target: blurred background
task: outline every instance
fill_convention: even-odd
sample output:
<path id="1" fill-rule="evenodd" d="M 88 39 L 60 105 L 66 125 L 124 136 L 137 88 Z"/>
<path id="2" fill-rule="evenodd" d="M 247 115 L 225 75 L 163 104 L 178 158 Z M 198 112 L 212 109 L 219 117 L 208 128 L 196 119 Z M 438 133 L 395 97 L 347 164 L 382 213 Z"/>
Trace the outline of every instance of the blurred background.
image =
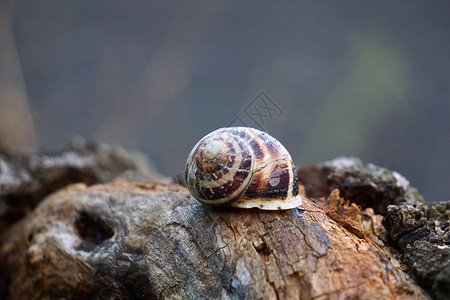
<path id="1" fill-rule="evenodd" d="M 198 139 L 217 128 L 229 125 L 246 125 L 266 130 L 282 142 L 291 153 L 297 166 L 323 161 L 343 155 L 352 155 L 402 173 L 430 201 L 450 200 L 450 134 L 450 1 L 299 1 L 285 2 L 253 1 L 242 3 L 238 1 L 126 1 L 2 0 L 0 4 L 0 142 L 15 152 L 52 151 L 62 148 L 74 135 L 144 151 L 163 174 L 172 175 L 183 171 L 187 155 Z"/>

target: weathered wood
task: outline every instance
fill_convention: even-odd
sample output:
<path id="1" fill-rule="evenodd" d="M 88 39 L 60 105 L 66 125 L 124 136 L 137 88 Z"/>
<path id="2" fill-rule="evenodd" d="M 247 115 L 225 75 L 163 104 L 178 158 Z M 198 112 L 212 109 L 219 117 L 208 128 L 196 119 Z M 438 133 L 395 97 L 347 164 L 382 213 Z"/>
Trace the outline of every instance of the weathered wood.
<path id="1" fill-rule="evenodd" d="M 450 299 L 450 232 L 449 228 L 450 222 L 450 202 L 444 203 L 433 203 L 427 204 L 423 203 L 394 205 L 389 206 L 386 214 L 383 220 L 383 224 L 392 242 L 403 255 L 403 262 L 421 285 L 423 287 L 431 291 L 436 298 L 443 299 Z"/>
<path id="2" fill-rule="evenodd" d="M 427 292 L 437 299 L 445 299 L 449 296 L 450 270 L 449 224 L 450 203 L 427 204 L 400 174 L 372 165 L 364 165 L 359 159 L 343 158 L 303 168 L 299 171 L 299 177 L 312 200 L 306 197 L 301 209 L 280 212 L 208 207 L 191 198 L 185 188 L 158 175 L 141 155 L 128 153 L 120 148 L 75 141 L 64 151 L 50 155 L 39 154 L 22 157 L 0 153 L 0 299 L 71 298 L 112 298 L 237 299 L 345 299 L 428 298 Z"/>
<path id="3" fill-rule="evenodd" d="M 305 197 L 303 209 L 278 212 L 208 207 L 194 200 L 182 186 L 165 183 L 144 185 L 120 180 L 111 183 L 88 187 L 84 184 L 72 185 L 48 197 L 5 239 L 1 249 L 1 255 L 8 258 L 1 267 L 8 272 L 8 286 L 3 296 L 13 299 L 34 298 L 81 298 L 87 295 L 100 298 L 163 298 L 184 299 L 189 298 L 220 299 L 240 298 L 257 299 L 346 299 L 429 298 L 426 294 L 390 260 L 386 252 L 369 239 L 357 237 Z"/>
<path id="4" fill-rule="evenodd" d="M 120 147 L 93 143 L 89 143 L 79 138 L 73 140 L 67 147 L 58 153 L 46 154 L 41 153 L 24 156 L 10 154 L 0 147 L 0 236 L 27 214 L 47 195 L 69 184 L 82 182 L 88 184 L 107 182 L 117 177 L 149 182 L 165 178 L 158 174 L 143 154 L 127 151 Z"/>
<path id="5" fill-rule="evenodd" d="M 362 227 L 368 230 L 367 226 L 373 228 L 373 232 L 368 236 L 383 248 L 389 250 L 389 257 L 397 257 L 402 264 L 402 268 L 406 270 L 416 279 L 418 283 L 435 297 L 439 299 L 450 299 L 450 201 L 437 203 L 426 203 L 416 189 L 410 186 L 408 180 L 396 172 L 371 164 L 364 165 L 358 158 L 342 157 L 328 162 L 307 166 L 299 170 L 299 178 L 305 185 L 308 196 L 325 197 L 336 187 L 344 197 L 352 202 L 352 206 L 356 204 L 363 208 L 362 214 L 363 220 Z M 345 209 L 348 204 L 344 201 L 322 201 L 317 201 L 330 217 L 339 222 L 346 228 L 358 235 L 354 228 L 355 218 L 362 217 L 353 209 Z M 344 215 L 352 211 L 350 220 Z"/>

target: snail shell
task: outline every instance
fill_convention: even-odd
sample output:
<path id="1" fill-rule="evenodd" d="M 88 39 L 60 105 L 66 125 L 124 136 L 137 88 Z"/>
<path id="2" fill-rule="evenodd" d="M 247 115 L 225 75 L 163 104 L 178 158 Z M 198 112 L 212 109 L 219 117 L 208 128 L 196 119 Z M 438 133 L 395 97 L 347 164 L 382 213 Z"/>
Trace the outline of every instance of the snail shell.
<path id="1" fill-rule="evenodd" d="M 282 210 L 295 208 L 301 205 L 302 199 L 298 192 L 298 177 L 291 156 L 280 142 L 268 134 L 253 128 L 245 127 L 229 127 L 215 130 L 200 140 L 193 148 L 187 160 L 185 174 L 186 184 L 192 196 L 203 203 L 211 205 L 229 205 L 242 208 L 258 208 L 266 210 Z"/>

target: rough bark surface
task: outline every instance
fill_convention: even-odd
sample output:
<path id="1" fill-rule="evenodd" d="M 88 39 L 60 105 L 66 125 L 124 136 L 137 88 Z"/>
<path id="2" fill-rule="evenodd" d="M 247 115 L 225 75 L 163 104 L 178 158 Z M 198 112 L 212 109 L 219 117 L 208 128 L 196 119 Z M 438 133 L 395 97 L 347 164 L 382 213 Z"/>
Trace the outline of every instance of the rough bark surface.
<path id="1" fill-rule="evenodd" d="M 430 296 L 403 270 L 412 271 L 402 263 L 398 245 L 403 233 L 394 241 L 393 236 L 408 225 L 393 229 L 382 224 L 383 211 L 389 212 L 392 208 L 372 208 L 375 198 L 370 198 L 369 204 L 363 206 L 360 193 L 353 194 L 358 201 L 345 197 L 352 185 L 329 185 L 326 179 L 317 177 L 318 172 L 300 172 L 309 193 L 322 189 L 326 197 L 314 199 L 305 198 L 303 208 L 281 212 L 212 207 L 201 204 L 191 197 L 183 186 L 160 179 L 158 175 L 151 176 L 151 172 L 140 172 L 133 163 L 130 167 L 117 169 L 117 177 L 123 177 L 124 169 L 133 171 L 132 179 L 158 182 L 145 184 L 119 179 L 106 183 L 91 185 L 96 182 L 106 182 L 115 176 L 110 167 L 96 169 L 98 174 L 110 174 L 109 178 L 98 175 L 95 180 L 66 186 L 47 196 L 53 189 L 46 190 L 29 208 L 29 213 L 22 211 L 25 217 L 6 222 L 8 229 L 0 232 L 0 298 L 8 299 L 41 298 L 102 298 L 157 299 L 161 298 L 186 299 L 390 299 L 426 299 Z M 425 266 L 410 274 L 432 273 L 432 280 L 423 284 L 437 298 L 446 298 L 445 284 L 449 279 L 448 268 L 431 270 Z M 26 182 L 35 182 L 39 188 L 48 173 L 30 172 L 29 164 L 22 164 L 3 156 L 11 168 L 1 168 L 2 174 L 18 174 L 9 170 L 20 167 L 30 174 L 18 180 L 14 192 L 29 188 Z M 377 184 L 376 178 L 368 180 L 362 178 L 358 181 L 383 187 L 382 197 L 396 195 L 393 200 L 383 200 L 384 205 L 405 203 L 400 199 L 407 189 L 398 190 L 398 183 Z M 426 239 L 414 240 L 408 244 L 425 242 L 446 249 L 446 230 L 440 240 Z M 9 214 L 15 193 L 8 192 L 0 200 L 7 203 L 4 216 Z M 426 259 L 426 247 L 419 246 L 409 260 Z M 441 211 L 432 215 L 445 224 L 445 217 Z M 388 184 L 394 184 L 396 192 L 388 192 Z M 315 180 L 326 184 L 311 188 Z M 444 254 L 440 259 L 441 264 L 448 263 Z M 79 167 L 71 165 L 71 172 L 62 174 L 71 174 Z M 88 156 L 98 157 L 99 153 L 88 152 Z M 79 151 L 79 157 L 84 158 L 86 152 Z M 363 172 L 358 176 L 365 177 L 370 176 Z M 398 249 L 389 248 L 390 243 Z"/>
<path id="2" fill-rule="evenodd" d="M 439 203 L 425 204 L 421 203 L 413 204 L 392 205 L 388 206 L 387 214 L 383 220 L 383 224 L 394 244 L 403 255 L 403 262 L 407 265 L 414 276 L 427 290 L 431 290 L 432 294 L 438 298 L 450 298 L 450 232 L 449 228 L 450 222 L 450 202 L 445 203 Z"/>
<path id="3" fill-rule="evenodd" d="M 27 156 L 19 156 L 8 153 L 0 148 L 0 236 L 35 207 L 45 196 L 58 189 L 69 184 L 82 182 L 88 184 L 107 182 L 118 177 L 148 182 L 165 178 L 158 174 L 149 162 L 142 154 L 126 151 L 121 147 L 102 144 L 88 143 L 81 139 L 74 139 L 67 147 L 60 152 L 52 154 L 35 154 Z"/>
<path id="4" fill-rule="evenodd" d="M 319 198 L 316 201 L 331 217 L 356 234 L 354 224 L 358 229 L 358 217 L 362 222 L 359 227 L 363 229 L 369 238 L 388 251 L 391 257 L 395 257 L 402 263 L 402 267 L 417 280 L 419 284 L 437 299 L 450 299 L 450 201 L 446 202 L 426 204 L 416 189 L 410 186 L 409 181 L 396 172 L 371 164 L 364 165 L 359 159 L 350 157 L 343 157 L 316 165 L 307 166 L 299 170 L 299 178 L 305 185 L 307 194 L 312 197 L 323 197 L 334 189 L 338 189 L 345 199 L 349 199 L 353 204 L 352 210 L 344 200 L 323 201 Z M 354 203 L 365 209 L 359 214 L 358 209 Z M 351 218 L 344 216 L 350 212 Z"/>
<path id="5" fill-rule="evenodd" d="M 21 299 L 33 294 L 38 298 L 68 296 L 78 298 L 88 295 L 104 298 L 203 298 L 207 299 L 228 298 L 300 298 L 304 299 L 349 298 L 355 297 L 385 299 L 391 297 L 409 297 L 426 298 L 426 294 L 390 262 L 383 250 L 369 240 L 359 238 L 328 217 L 306 198 L 303 212 L 299 210 L 277 212 L 208 207 L 191 198 L 184 188 L 174 184 L 135 184 L 123 181 L 115 181 L 109 184 L 88 187 L 83 184 L 73 185 L 50 196 L 10 235 L 15 240 L 4 244 L 2 251 L 10 251 L 7 269 L 10 273 L 10 284 L 6 295 L 12 299 Z"/>
<path id="6" fill-rule="evenodd" d="M 387 206 L 392 204 L 425 202 L 422 197 L 415 188 L 411 187 L 408 180 L 398 173 L 370 163 L 365 166 L 360 159 L 352 157 L 341 157 L 333 160 L 314 165 L 305 166 L 299 170 L 299 180 L 305 184 L 305 188 L 308 195 L 315 198 L 322 197 L 327 197 L 332 190 L 336 188 L 340 190 L 343 197 L 364 208 L 371 207 L 376 213 L 384 215 L 387 209 Z"/>

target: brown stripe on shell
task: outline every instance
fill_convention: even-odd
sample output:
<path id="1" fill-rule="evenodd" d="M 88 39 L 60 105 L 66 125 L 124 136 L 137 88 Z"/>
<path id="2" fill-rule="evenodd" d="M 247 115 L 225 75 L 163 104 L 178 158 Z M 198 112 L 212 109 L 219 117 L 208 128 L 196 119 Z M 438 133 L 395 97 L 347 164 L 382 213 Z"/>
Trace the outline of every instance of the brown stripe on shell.
<path id="1" fill-rule="evenodd" d="M 245 198 L 250 199 L 283 199 L 287 198 L 288 194 L 289 186 L 289 173 L 288 168 L 286 164 L 280 164 L 276 163 L 270 173 L 271 177 L 267 179 L 263 172 L 254 174 L 250 183 L 244 195 Z"/>
<path id="2" fill-rule="evenodd" d="M 265 132 L 259 132 L 258 135 L 264 145 L 266 145 L 267 149 L 271 155 L 275 157 L 281 152 L 282 148 L 280 143 Z"/>
<path id="3" fill-rule="evenodd" d="M 252 179 L 246 191 L 245 192 L 244 197 L 247 198 L 252 199 L 259 198 L 261 197 L 260 193 L 263 191 L 260 189 L 261 179 L 261 174 L 255 174 L 252 178 Z"/>
<path id="4" fill-rule="evenodd" d="M 206 172 L 206 170 L 202 170 L 201 166 L 199 166 L 198 167 L 199 173 L 196 173 L 195 176 L 199 176 L 199 180 L 204 181 L 212 181 L 220 179 L 228 173 L 233 165 L 236 157 L 235 154 L 236 152 L 234 148 L 233 149 L 233 144 L 229 142 L 225 142 L 228 147 L 228 152 L 229 150 L 227 163 L 225 165 L 221 164 L 218 165 L 216 170 L 212 173 Z M 201 165 L 201 161 L 198 161 L 199 164 Z M 197 155 L 200 156 L 202 155 Z M 197 163 L 197 159 L 196 162 Z"/>
<path id="5" fill-rule="evenodd" d="M 290 177 L 288 167 L 286 164 L 277 164 L 271 172 L 272 176 L 266 184 L 263 192 L 262 193 L 262 198 L 274 199 L 275 198 L 283 199 L 287 197 L 288 193 Z"/>
<path id="6" fill-rule="evenodd" d="M 232 144 L 221 138 L 211 140 L 205 140 L 209 142 L 219 141 L 226 145 L 227 149 L 225 151 L 221 151 L 218 155 L 213 161 L 209 161 L 209 160 L 204 158 L 204 152 L 203 150 L 207 143 L 205 142 L 201 143 L 198 147 L 197 151 L 194 155 L 194 162 L 198 170 L 203 173 L 212 173 L 220 169 L 224 165 L 222 162 L 228 161 L 228 157 L 230 156 L 229 149 L 232 148 Z"/>
<path id="7" fill-rule="evenodd" d="M 201 193 L 202 199 L 213 200 L 217 200 L 225 198 L 233 193 L 242 185 L 245 180 L 250 174 L 251 158 L 250 156 L 246 156 L 242 161 L 239 167 L 239 170 L 235 173 L 234 177 L 225 184 L 221 186 L 213 188 L 202 188 L 198 185 L 193 188 L 197 190 Z"/>
<path id="8" fill-rule="evenodd" d="M 250 130 L 246 129 L 248 130 L 236 130 L 232 131 L 233 134 L 238 136 L 246 140 L 252 149 L 256 159 L 262 159 L 264 155 L 260 144 L 263 141 L 259 135 L 258 136 L 252 135 L 247 132 Z M 254 140 L 256 136 L 258 139 Z"/>
<path id="9" fill-rule="evenodd" d="M 238 151 L 242 151 L 241 154 L 242 155 L 241 162 L 233 177 L 224 184 L 220 186 L 211 188 L 206 188 L 202 186 L 202 176 L 198 173 L 194 174 L 194 178 L 188 182 L 188 186 L 199 198 L 207 200 L 219 200 L 228 197 L 241 188 L 245 181 L 250 174 L 251 170 L 252 158 L 250 150 L 244 140 L 237 136 L 232 136 L 240 147 Z M 226 175 L 231 169 L 225 172 L 222 176 Z"/>
<path id="10" fill-rule="evenodd" d="M 298 174 L 297 173 L 296 169 L 293 163 L 292 162 L 293 174 L 293 187 L 292 194 L 293 196 L 297 196 L 299 192 Z"/>
<path id="11" fill-rule="evenodd" d="M 223 133 L 222 138 L 224 134 L 226 134 L 225 139 L 230 143 L 230 147 L 234 147 L 231 149 L 238 149 L 238 151 L 232 150 L 234 157 L 234 163 L 229 167 L 225 166 L 226 170 L 222 170 L 225 174 L 221 177 L 211 181 L 206 180 L 202 180 L 204 176 L 200 176 L 198 172 L 194 173 L 197 171 L 196 164 L 191 164 L 189 174 L 191 180 L 196 182 L 196 184 L 204 190 L 206 189 L 219 187 L 222 185 L 226 184 L 229 180 L 233 178 L 239 167 L 242 161 L 242 157 L 243 153 L 248 152 L 248 146 L 240 138 L 236 138 L 228 133 Z M 241 187 L 236 190 L 235 194 L 240 194 L 245 189 L 250 179 L 248 176 L 245 181 Z M 228 199 L 223 199 L 218 202 L 226 201 Z M 209 141 L 205 140 L 203 141 L 206 143 Z M 212 137 L 210 140 L 214 140 Z M 243 148 L 246 151 L 242 151 Z M 251 157 L 249 152 L 248 155 Z M 231 195 L 232 197 L 235 195 Z M 252 162 L 253 165 L 253 159 Z"/>
<path id="12" fill-rule="evenodd" d="M 259 144 L 254 140 L 250 140 L 249 145 L 250 145 L 252 149 L 256 159 L 262 159 L 263 157 L 263 153 L 261 148 Z"/>

